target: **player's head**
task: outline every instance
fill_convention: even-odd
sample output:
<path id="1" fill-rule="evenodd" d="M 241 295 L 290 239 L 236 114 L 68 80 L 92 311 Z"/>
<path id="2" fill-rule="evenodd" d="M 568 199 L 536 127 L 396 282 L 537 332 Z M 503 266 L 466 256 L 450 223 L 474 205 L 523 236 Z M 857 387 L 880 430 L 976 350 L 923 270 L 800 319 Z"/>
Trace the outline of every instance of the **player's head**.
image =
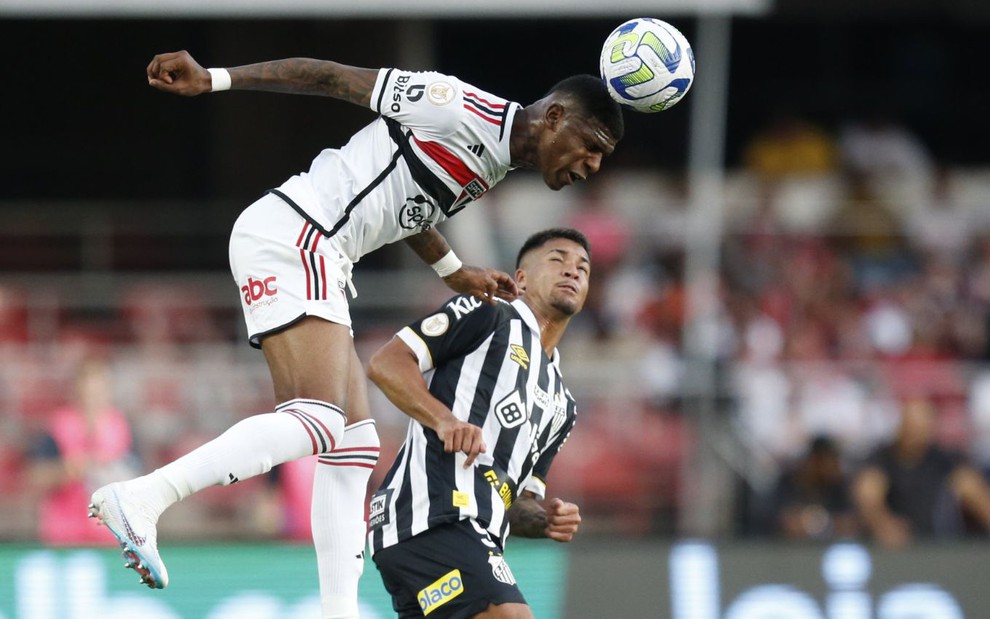
<path id="1" fill-rule="evenodd" d="M 554 85 L 544 97 L 526 109 L 526 117 L 531 123 L 530 148 L 523 163 L 540 170 L 546 185 L 555 190 L 585 179 L 598 171 L 605 156 L 610 155 L 625 132 L 621 107 L 610 96 L 600 79 L 591 75 L 574 75 Z"/>
<path id="2" fill-rule="evenodd" d="M 564 79 L 556 84 L 547 92 L 547 96 L 555 96 L 568 97 L 578 105 L 580 113 L 601 123 L 609 132 L 616 143 L 624 137 L 624 123 L 621 106 L 611 96 L 600 78 L 589 74 L 577 74 Z"/>
<path id="3" fill-rule="evenodd" d="M 582 309 L 588 292 L 591 262 L 590 247 L 588 240 L 580 231 L 568 228 L 554 228 L 539 232 L 529 237 L 520 250 L 517 257 L 516 278 L 518 286 L 531 305 L 535 303 L 556 310 L 566 317 L 573 316 Z"/>

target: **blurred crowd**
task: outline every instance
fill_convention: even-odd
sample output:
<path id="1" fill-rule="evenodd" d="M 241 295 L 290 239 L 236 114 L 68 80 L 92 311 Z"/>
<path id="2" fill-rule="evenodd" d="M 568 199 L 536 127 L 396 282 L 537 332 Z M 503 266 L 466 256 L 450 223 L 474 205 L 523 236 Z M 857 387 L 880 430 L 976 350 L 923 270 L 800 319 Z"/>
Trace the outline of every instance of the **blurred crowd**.
<path id="1" fill-rule="evenodd" d="M 450 221 L 445 231 L 466 262 L 511 266 L 518 241 L 537 228 L 563 224 L 584 230 L 593 245 L 594 280 L 589 301 L 562 350 L 564 371 L 580 405 L 580 422 L 558 460 L 550 484 L 583 507 L 590 531 L 636 535 L 690 533 L 683 508 L 693 495 L 683 480 L 701 451 L 724 461 L 737 501 L 724 519 L 735 534 L 819 540 L 859 536 L 897 547 L 917 538 L 988 534 L 990 518 L 990 171 L 960 169 L 936 160 L 908 127 L 877 113 L 828 131 L 791 110 L 777 110 L 753 136 L 726 180 L 712 298 L 699 298 L 684 273 L 705 234 L 684 175 L 624 170 L 605 174 L 580 192 L 560 194 L 543 191 L 537 178 L 508 181 L 479 208 Z M 263 359 L 241 343 L 234 291 L 226 308 L 196 304 L 197 292 L 156 286 L 134 289 L 97 328 L 86 313 L 58 312 L 40 339 L 21 290 L 0 280 L 0 491 L 4 496 L 0 538 L 36 536 L 50 543 L 89 542 L 84 521 L 78 538 L 66 539 L 72 528 L 51 523 L 75 504 L 103 479 L 149 470 L 215 435 L 239 417 L 269 409 L 273 403 Z M 169 534 L 189 537 L 272 537 L 306 539 L 311 462 L 302 461 L 217 499 L 209 491 L 180 505 L 189 517 L 168 519 Z M 703 309 L 716 318 L 702 334 L 715 381 L 709 394 L 692 393 L 685 330 Z M 734 458 L 698 448 L 713 438 L 699 431 L 698 401 L 707 397 L 715 409 L 718 434 L 732 443 Z M 404 433 L 405 421 L 378 393 L 372 401 L 382 432 L 386 460 Z M 401 321 L 362 322 L 355 332 L 363 359 L 402 325 Z M 446 297 L 441 286 L 419 303 L 434 307 Z"/>

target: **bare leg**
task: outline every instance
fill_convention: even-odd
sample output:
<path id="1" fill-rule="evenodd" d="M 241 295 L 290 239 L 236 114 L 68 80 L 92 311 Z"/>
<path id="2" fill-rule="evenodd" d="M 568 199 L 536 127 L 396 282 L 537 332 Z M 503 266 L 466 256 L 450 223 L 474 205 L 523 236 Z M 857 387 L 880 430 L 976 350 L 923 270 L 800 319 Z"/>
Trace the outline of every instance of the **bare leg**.
<path id="1" fill-rule="evenodd" d="M 358 582 L 363 572 L 366 535 L 365 509 L 368 481 L 379 455 L 379 442 L 374 422 L 370 418 L 366 375 L 357 355 L 353 351 L 348 384 L 348 414 L 350 423 L 345 430 L 343 440 L 334 452 L 320 456 L 314 480 L 312 511 L 312 530 L 318 562 L 323 619 L 354 619 L 358 617 Z"/>

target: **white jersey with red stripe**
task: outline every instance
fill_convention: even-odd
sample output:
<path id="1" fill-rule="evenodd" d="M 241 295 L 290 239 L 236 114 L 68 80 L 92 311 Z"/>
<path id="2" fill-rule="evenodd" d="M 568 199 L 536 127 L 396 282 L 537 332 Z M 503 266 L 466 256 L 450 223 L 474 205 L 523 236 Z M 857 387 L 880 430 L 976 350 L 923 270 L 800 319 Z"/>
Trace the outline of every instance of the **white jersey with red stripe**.
<path id="1" fill-rule="evenodd" d="M 437 225 L 483 195 L 511 169 L 509 146 L 512 122 L 519 105 L 471 86 L 452 76 L 434 72 L 410 72 L 393 69 L 380 69 L 369 106 L 381 116 L 354 135 L 343 148 L 322 150 L 307 172 L 294 176 L 273 192 L 289 203 L 334 243 L 352 263 L 377 248 Z"/>

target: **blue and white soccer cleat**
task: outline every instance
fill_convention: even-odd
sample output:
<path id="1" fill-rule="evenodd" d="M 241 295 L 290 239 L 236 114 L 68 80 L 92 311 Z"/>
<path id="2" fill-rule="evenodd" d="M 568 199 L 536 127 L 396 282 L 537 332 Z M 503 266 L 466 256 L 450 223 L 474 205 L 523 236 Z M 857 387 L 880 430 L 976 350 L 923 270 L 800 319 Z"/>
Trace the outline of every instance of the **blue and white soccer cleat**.
<path id="1" fill-rule="evenodd" d="M 95 517 L 110 530 L 117 539 L 127 568 L 134 569 L 141 577 L 141 582 L 151 588 L 162 589 L 168 585 L 168 573 L 157 551 L 157 540 L 156 517 L 126 489 L 124 483 L 118 482 L 100 488 L 93 493 L 89 507 L 89 517 Z"/>

